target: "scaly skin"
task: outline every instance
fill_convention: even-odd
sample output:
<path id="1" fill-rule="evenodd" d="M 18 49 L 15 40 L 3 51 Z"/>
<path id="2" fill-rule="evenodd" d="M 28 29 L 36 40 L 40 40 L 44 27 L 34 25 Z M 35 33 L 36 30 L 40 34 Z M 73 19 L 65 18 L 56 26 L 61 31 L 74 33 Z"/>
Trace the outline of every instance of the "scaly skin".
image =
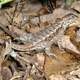
<path id="1" fill-rule="evenodd" d="M 21 45 L 20 45 L 12 43 L 12 48 L 16 50 L 23 51 L 28 51 L 26 52 L 33 50 L 41 50 L 45 49 L 45 50 L 50 48 L 51 46 L 55 41 L 55 37 L 58 35 L 65 35 L 64 34 L 65 30 L 69 27 L 69 25 L 73 24 L 73 22 L 74 24 L 77 18 L 78 17 L 73 14 L 70 14 L 62 18 L 62 20 L 56 23 L 50 27 L 47 28 L 38 32 L 33 34 L 29 34 L 30 36 L 31 37 L 27 36 L 26 37 L 28 40 L 30 44 L 28 45 L 29 44 Z M 61 34 L 60 34 L 60 30 L 61 30 Z"/>

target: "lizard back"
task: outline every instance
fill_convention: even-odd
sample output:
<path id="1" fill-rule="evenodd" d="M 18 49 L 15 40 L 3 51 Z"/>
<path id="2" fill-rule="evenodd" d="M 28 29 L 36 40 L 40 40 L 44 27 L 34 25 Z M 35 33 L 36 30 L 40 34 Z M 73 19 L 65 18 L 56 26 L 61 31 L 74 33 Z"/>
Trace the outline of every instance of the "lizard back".
<path id="1" fill-rule="evenodd" d="M 27 51 L 31 49 L 29 48 L 33 48 L 39 44 L 43 41 L 45 41 L 48 37 L 53 36 L 53 37 L 50 38 L 53 38 L 54 37 L 54 34 L 57 33 L 60 28 L 62 28 L 64 33 L 65 29 L 66 31 L 66 27 L 67 29 L 71 23 L 74 23 L 77 17 L 77 16 L 73 14 L 69 14 L 65 16 L 59 21 L 55 22 L 56 23 L 47 28 L 36 33 L 32 33 L 27 36 L 26 34 L 26 37 L 27 41 L 32 44 L 28 46 L 26 45 L 28 44 L 22 45 L 20 45 L 12 43 L 12 48 L 18 50 L 23 51 Z M 30 35 L 30 36 L 29 37 L 29 35 Z"/>

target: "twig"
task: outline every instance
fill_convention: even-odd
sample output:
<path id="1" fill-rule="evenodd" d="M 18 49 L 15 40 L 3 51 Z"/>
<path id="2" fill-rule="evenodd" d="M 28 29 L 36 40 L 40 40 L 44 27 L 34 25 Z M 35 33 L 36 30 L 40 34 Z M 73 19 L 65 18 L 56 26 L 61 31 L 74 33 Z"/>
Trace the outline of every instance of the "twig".
<path id="1" fill-rule="evenodd" d="M 12 32 L 7 29 L 6 26 L 4 26 L 1 22 L 0 24 L 0 28 L 12 38 L 14 38 L 18 36 L 16 35 Z"/>
<path id="2" fill-rule="evenodd" d="M 11 24 L 13 24 L 13 19 L 14 21 L 15 14 L 17 10 L 18 3 L 17 1 L 15 8 L 14 13 L 13 11 L 13 16 L 11 20 Z"/>

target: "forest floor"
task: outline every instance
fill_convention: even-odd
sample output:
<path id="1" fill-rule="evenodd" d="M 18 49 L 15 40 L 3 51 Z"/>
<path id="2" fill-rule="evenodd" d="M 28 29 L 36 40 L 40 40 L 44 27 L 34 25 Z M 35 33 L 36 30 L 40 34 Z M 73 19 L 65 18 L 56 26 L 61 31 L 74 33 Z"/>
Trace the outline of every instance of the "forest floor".
<path id="1" fill-rule="evenodd" d="M 80 50 L 80 31 L 79 27 L 78 30 L 75 25 L 71 27 L 70 27 L 63 33 L 66 35 L 70 37 L 70 43 L 74 45 L 74 49 L 73 47 L 72 51 L 63 49 L 53 44 L 51 47 L 51 52 L 57 56 L 58 60 L 58 62 L 55 58 L 51 58 L 47 55 L 46 55 L 44 51 L 40 51 L 36 52 L 35 50 L 31 52 L 28 54 L 27 52 L 16 50 L 11 48 L 12 44 L 13 43 L 17 44 L 21 44 L 20 38 L 19 37 L 17 41 L 17 36 L 22 36 L 22 39 L 24 42 L 25 45 L 26 43 L 24 39 L 25 39 L 25 33 L 31 33 L 35 34 L 40 31 L 43 30 L 44 30 L 52 24 L 53 26 L 56 21 L 58 18 L 60 22 L 65 15 L 72 13 L 80 17 L 80 1 L 77 1 L 77 0 L 68 8 L 64 8 L 64 2 L 63 2 L 60 0 L 57 1 L 57 9 L 56 7 L 53 11 L 53 13 L 48 13 L 46 7 L 43 7 L 40 3 L 40 2 L 33 3 L 33 2 L 25 0 L 20 1 L 22 2 L 16 2 L 20 0 L 17 0 L 7 5 L 0 10 L 0 48 L 0 80 L 80 80 L 80 55 L 78 54 L 76 54 L 75 48 L 77 48 L 79 52 Z M 68 42 L 67 38 L 65 41 L 60 44 L 68 43 Z M 71 45 L 69 44 L 66 46 L 68 47 Z M 15 54 L 19 55 L 18 56 L 17 58 Z M 26 48 L 28 46 L 27 44 Z M 79 24 L 78 26 L 80 26 Z"/>

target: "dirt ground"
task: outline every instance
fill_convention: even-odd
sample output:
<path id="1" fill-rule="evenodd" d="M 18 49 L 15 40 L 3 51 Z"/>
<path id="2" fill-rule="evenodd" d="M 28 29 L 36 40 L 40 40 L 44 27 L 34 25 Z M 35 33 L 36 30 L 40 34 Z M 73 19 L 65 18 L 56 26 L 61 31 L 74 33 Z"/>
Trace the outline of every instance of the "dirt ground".
<path id="1" fill-rule="evenodd" d="M 71 13 L 80 17 L 80 5 L 80 1 L 78 0 L 73 0 L 75 1 L 71 3 L 73 4 L 65 4 L 64 0 L 57 0 L 56 5 L 56 7 L 54 8 L 52 13 L 49 13 L 48 10 L 47 5 L 43 5 L 37 0 L 16 0 L 6 5 L 2 5 L 4 6 L 0 9 L 0 48 L 0 80 L 80 80 L 80 40 L 80 31 L 79 27 L 77 29 L 76 25 L 74 25 L 68 28 L 64 33 L 64 35 L 69 37 L 70 40 L 66 39 L 60 44 L 71 43 L 66 46 L 67 48 L 67 49 L 63 49 L 57 45 L 53 44 L 51 46 L 51 50 L 50 50 L 53 54 L 57 56 L 57 59 L 54 58 L 56 57 L 51 57 L 48 55 L 43 51 L 38 51 L 34 50 L 29 52 L 17 50 L 13 48 L 11 48 L 12 44 L 12 43 L 19 44 L 23 44 L 25 45 L 27 43 L 26 47 L 28 47 L 28 45 L 30 45 L 26 40 L 25 33 L 26 34 L 31 34 L 29 33 L 35 34 L 40 31 L 50 27 L 51 24 L 52 26 L 57 22 L 61 21 L 64 16 L 69 14 Z M 26 35 L 29 39 L 30 35 Z M 75 50 L 78 50 L 79 54 L 75 54 L 78 52 Z M 74 45 L 73 47 L 69 47 L 73 44 Z M 78 21 L 80 22 L 80 18 L 79 19 Z M 56 32 L 55 35 L 56 37 Z M 71 49 L 70 51 L 69 48 Z"/>

